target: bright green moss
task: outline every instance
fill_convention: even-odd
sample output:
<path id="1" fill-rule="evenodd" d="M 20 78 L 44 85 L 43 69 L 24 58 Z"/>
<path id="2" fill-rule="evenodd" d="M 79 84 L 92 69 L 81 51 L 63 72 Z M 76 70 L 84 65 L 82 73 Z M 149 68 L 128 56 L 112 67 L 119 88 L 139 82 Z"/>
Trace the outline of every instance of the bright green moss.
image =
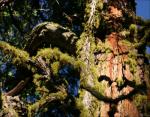
<path id="1" fill-rule="evenodd" d="M 137 71 L 137 50 L 133 50 L 129 52 L 128 57 L 128 61 L 127 59 L 126 63 L 129 64 L 130 68 L 130 70 L 132 73 L 136 73 Z"/>
<path id="2" fill-rule="evenodd" d="M 40 80 L 43 76 L 39 74 L 34 74 L 33 77 L 34 79 L 33 80 L 34 84 L 38 87 L 41 85 Z"/>
<path id="3" fill-rule="evenodd" d="M 135 24 L 131 24 L 129 28 L 130 31 L 134 31 L 135 32 L 136 31 L 137 33 L 137 25 Z"/>
<path id="4" fill-rule="evenodd" d="M 86 107 L 84 107 L 83 100 L 85 92 L 84 90 L 80 90 L 79 93 L 79 98 L 76 99 L 76 107 L 80 110 L 81 114 L 80 112 L 80 117 L 88 117 L 89 115 L 88 111 Z"/>
<path id="5" fill-rule="evenodd" d="M 37 54 L 33 59 L 36 60 L 40 55 L 43 59 L 44 58 L 50 61 L 58 61 L 62 64 L 59 65 L 67 64 L 70 64 L 71 65 L 75 68 L 79 68 L 81 66 L 81 62 L 77 60 L 73 57 L 68 55 L 68 54 L 63 53 L 56 48 L 52 49 L 50 48 L 47 48 L 39 50 Z"/>

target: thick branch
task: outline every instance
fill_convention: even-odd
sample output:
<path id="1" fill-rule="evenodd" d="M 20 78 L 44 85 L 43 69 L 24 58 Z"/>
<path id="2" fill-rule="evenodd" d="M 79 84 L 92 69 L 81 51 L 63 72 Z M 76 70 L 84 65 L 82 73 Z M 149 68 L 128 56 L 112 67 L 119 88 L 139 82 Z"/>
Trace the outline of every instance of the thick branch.
<path id="1" fill-rule="evenodd" d="M 29 37 L 28 36 L 28 41 L 25 47 L 25 51 L 26 49 L 31 55 L 35 54 L 38 49 L 44 47 L 57 47 L 61 49 L 61 51 L 66 52 L 71 54 L 75 54 L 76 50 L 76 42 L 78 38 L 75 34 L 68 29 L 63 27 L 60 25 L 55 23 L 49 22 L 44 22 L 35 27 L 32 31 Z"/>

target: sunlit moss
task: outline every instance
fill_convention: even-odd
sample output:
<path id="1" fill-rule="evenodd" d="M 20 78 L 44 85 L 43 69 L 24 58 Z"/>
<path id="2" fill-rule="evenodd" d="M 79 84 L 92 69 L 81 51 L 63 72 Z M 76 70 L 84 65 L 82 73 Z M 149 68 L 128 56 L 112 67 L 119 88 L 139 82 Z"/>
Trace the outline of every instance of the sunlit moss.
<path id="1" fill-rule="evenodd" d="M 60 63 L 65 64 L 69 64 L 73 66 L 75 68 L 80 68 L 80 66 L 81 62 L 77 60 L 73 57 L 68 55 L 68 54 L 63 53 L 56 48 L 53 49 L 49 48 L 44 48 L 46 49 L 42 49 L 38 51 L 36 56 L 34 58 L 35 61 L 39 56 L 46 59 L 49 59 L 49 61 L 60 61 Z"/>
<path id="2" fill-rule="evenodd" d="M 41 84 L 40 82 L 40 78 L 44 77 L 43 76 L 39 74 L 34 74 L 33 79 L 34 77 L 33 81 L 35 85 L 39 87 Z"/>
<path id="3" fill-rule="evenodd" d="M 99 42 L 97 46 L 96 45 L 96 50 L 99 51 L 103 52 L 102 53 L 106 52 L 104 53 L 108 53 L 112 52 L 112 49 L 109 43 L 108 42 L 102 43 L 104 42 Z"/>

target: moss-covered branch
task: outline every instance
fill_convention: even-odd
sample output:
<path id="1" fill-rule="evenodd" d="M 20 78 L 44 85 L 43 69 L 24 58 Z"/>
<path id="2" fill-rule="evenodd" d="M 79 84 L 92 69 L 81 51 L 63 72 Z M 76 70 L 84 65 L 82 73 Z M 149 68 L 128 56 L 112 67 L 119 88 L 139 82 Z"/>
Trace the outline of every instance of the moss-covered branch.
<path id="1" fill-rule="evenodd" d="M 121 95 L 118 97 L 114 99 L 107 97 L 101 94 L 100 92 L 88 85 L 81 85 L 81 89 L 82 88 L 89 92 L 95 97 L 99 100 L 110 103 L 116 103 L 120 101 L 131 97 L 135 95 L 135 93 L 138 93 L 143 86 L 139 85 L 140 86 L 136 86 L 136 88 L 135 88 L 129 93 L 125 95 Z M 143 93 L 142 90 L 141 93 Z"/>
<path id="2" fill-rule="evenodd" d="M 63 64 L 60 65 L 69 64 L 73 66 L 73 67 L 78 69 L 79 67 L 80 69 L 81 64 L 83 66 L 80 61 L 76 60 L 75 58 L 70 56 L 67 54 L 65 54 L 60 51 L 56 48 L 53 49 L 49 48 L 44 48 L 46 49 L 42 49 L 36 53 L 38 54 L 32 59 L 36 60 L 40 57 L 46 60 L 51 61 L 61 61 L 59 62 Z"/>
<path id="3" fill-rule="evenodd" d="M 37 113 L 35 112 L 40 112 L 41 111 L 48 105 L 53 101 L 57 100 L 61 100 L 60 101 L 65 99 L 67 96 L 67 92 L 66 94 L 65 90 L 61 90 L 63 91 L 59 91 L 56 93 L 52 93 L 45 97 L 44 97 L 37 102 L 32 105 L 28 106 L 28 117 L 32 117 Z"/>
<path id="4" fill-rule="evenodd" d="M 1 41 L 0 42 L 0 49 L 5 55 L 9 55 L 12 59 L 12 63 L 17 66 L 20 65 L 26 66 L 27 68 L 27 63 L 29 60 L 29 54 L 27 52 L 14 47 L 15 46 L 12 46 L 9 44 L 5 42 Z"/>

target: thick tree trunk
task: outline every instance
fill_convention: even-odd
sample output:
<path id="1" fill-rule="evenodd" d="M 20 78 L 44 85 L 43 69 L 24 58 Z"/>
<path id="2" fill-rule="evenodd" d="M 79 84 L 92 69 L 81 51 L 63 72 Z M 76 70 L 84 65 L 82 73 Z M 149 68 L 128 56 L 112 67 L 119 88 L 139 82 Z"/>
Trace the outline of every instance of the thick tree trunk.
<path id="1" fill-rule="evenodd" d="M 86 25 L 87 29 L 85 29 L 84 41 L 84 45 L 81 52 L 81 58 L 85 64 L 85 68 L 83 68 L 81 76 L 81 87 L 82 85 L 82 80 L 85 80 L 83 84 L 83 90 L 81 92 L 78 102 L 83 104 L 80 104 L 81 117 L 92 117 L 90 116 L 99 117 L 97 116 L 106 117 L 137 117 L 144 116 L 145 110 L 141 112 L 143 102 L 147 102 L 146 90 L 147 86 L 144 84 L 149 83 L 148 78 L 149 78 L 146 66 L 144 62 L 145 60 L 144 53 L 139 53 L 139 49 L 136 45 L 136 31 L 133 31 L 134 35 L 130 37 L 129 41 L 122 33 L 124 28 L 130 27 L 131 25 L 135 23 L 135 1 L 119 0 L 112 1 L 110 0 L 106 2 L 107 8 L 106 13 L 102 14 L 104 21 L 107 25 L 106 33 L 101 34 L 106 37 L 103 41 L 98 33 L 98 37 L 90 36 L 92 33 L 94 23 L 91 21 L 96 21 L 95 15 L 97 12 L 96 10 L 98 6 L 99 2 L 97 0 L 93 0 L 89 2 L 90 9 L 90 13 L 89 18 Z M 98 49 L 94 55 L 95 62 L 92 61 L 93 53 L 92 46 L 93 42 L 89 38 L 96 38 L 96 45 Z M 96 74 L 95 76 L 92 70 L 94 65 Z M 88 89 L 84 87 L 86 83 L 89 86 Z M 127 27 L 123 27 L 125 22 Z M 131 31 L 129 35 L 133 35 Z M 100 79 L 96 79 L 97 75 Z M 82 35 L 80 40 L 82 40 Z M 101 30 L 97 32 L 101 32 Z M 99 84 L 97 81 L 99 80 Z M 102 95 L 102 97 L 99 96 Z"/>

